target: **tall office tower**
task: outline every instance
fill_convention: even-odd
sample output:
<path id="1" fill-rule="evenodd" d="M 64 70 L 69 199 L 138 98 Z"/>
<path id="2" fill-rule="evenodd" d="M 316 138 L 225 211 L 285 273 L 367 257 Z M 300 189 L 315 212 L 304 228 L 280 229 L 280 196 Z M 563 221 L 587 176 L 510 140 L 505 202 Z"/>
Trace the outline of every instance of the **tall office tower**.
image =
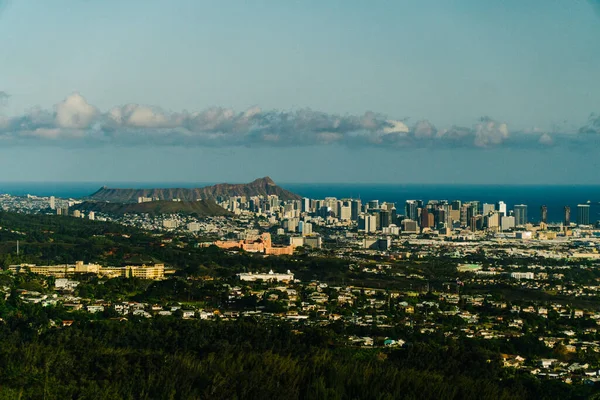
<path id="1" fill-rule="evenodd" d="M 495 211 L 495 206 L 494 204 L 490 204 L 484 203 L 483 206 L 483 211 L 482 213 L 484 216 L 490 214 L 490 213 Z"/>
<path id="2" fill-rule="evenodd" d="M 330 207 L 323 205 L 317 212 L 318 216 L 322 217 L 323 218 L 327 218 L 331 216 L 332 210 Z"/>
<path id="3" fill-rule="evenodd" d="M 475 215 L 471 217 L 469 227 L 472 232 L 474 232 L 483 228 L 483 216 L 481 215 Z"/>
<path id="4" fill-rule="evenodd" d="M 361 200 L 352 200 L 351 203 L 351 217 L 352 221 L 358 221 L 358 218 L 361 212 Z"/>
<path id="5" fill-rule="evenodd" d="M 426 208 L 430 210 L 432 210 L 436 208 L 439 204 L 439 200 L 429 200 L 426 205 Z"/>
<path id="6" fill-rule="evenodd" d="M 408 200 L 406 201 L 405 212 L 405 216 L 409 219 L 415 221 L 417 220 L 418 216 L 418 202 L 414 200 Z"/>
<path id="7" fill-rule="evenodd" d="M 460 210 L 462 206 L 462 202 L 459 200 L 453 200 L 451 203 L 451 209 L 454 210 Z"/>
<path id="8" fill-rule="evenodd" d="M 506 203 L 502 202 L 504 201 L 499 201 L 497 204 L 497 209 L 501 216 L 507 216 L 507 208 Z"/>
<path id="9" fill-rule="evenodd" d="M 515 205 L 514 208 L 514 212 L 515 222 L 516 226 L 522 226 L 526 224 L 527 224 L 528 220 L 527 213 L 527 205 L 521 204 L 519 205 Z"/>
<path id="10" fill-rule="evenodd" d="M 390 223 L 390 212 L 386 210 L 380 210 L 379 215 L 380 222 L 381 228 L 384 228 L 389 227 Z"/>
<path id="11" fill-rule="evenodd" d="M 54 196 L 50 196 L 49 204 L 50 208 L 50 209 L 54 210 L 55 208 L 55 198 Z"/>
<path id="12" fill-rule="evenodd" d="M 515 227 L 515 220 L 514 216 L 502 216 L 500 220 L 501 222 L 501 228 L 503 231 L 511 229 Z"/>
<path id="13" fill-rule="evenodd" d="M 368 202 L 368 208 L 371 209 L 379 209 L 379 200 L 372 200 Z"/>
<path id="14" fill-rule="evenodd" d="M 564 225 L 566 226 L 570 226 L 571 220 L 571 213 L 570 206 L 565 206 L 564 209 Z"/>
<path id="15" fill-rule="evenodd" d="M 342 200 L 344 201 L 339 201 L 337 205 L 337 210 L 336 214 L 339 219 L 342 220 L 351 220 L 351 202 L 348 200 Z"/>
<path id="16" fill-rule="evenodd" d="M 579 204 L 577 207 L 578 211 L 577 220 L 577 224 L 580 225 L 589 225 L 590 219 L 589 221 L 590 205 L 588 204 Z"/>
<path id="17" fill-rule="evenodd" d="M 497 212 L 492 212 L 484 216 L 484 224 L 487 228 L 492 230 L 496 230 L 499 228 L 500 224 L 500 214 Z"/>
<path id="18" fill-rule="evenodd" d="M 302 233 L 302 236 L 307 236 L 311 235 L 313 231 L 312 228 L 313 228 L 312 224 L 308 222 L 304 222 L 301 233 Z"/>
<path id="19" fill-rule="evenodd" d="M 302 199 L 301 204 L 301 211 L 304 212 L 310 212 L 310 199 L 305 197 L 305 198 Z"/>
<path id="20" fill-rule="evenodd" d="M 325 204 L 324 200 L 316 200 L 315 203 L 315 210 L 317 211 L 321 209 Z"/>
<path id="21" fill-rule="evenodd" d="M 363 214 L 359 216 L 358 224 L 358 228 L 360 231 L 364 231 L 365 233 L 369 233 L 376 232 L 377 228 L 377 217 L 374 215 L 367 214 Z"/>
<path id="22" fill-rule="evenodd" d="M 374 215 L 366 215 L 365 218 L 365 232 L 370 233 L 376 232 L 377 230 L 377 217 Z"/>
<path id="23" fill-rule="evenodd" d="M 435 213 L 434 225 L 437 226 L 445 225 L 447 226 L 448 213 L 446 208 L 442 207 L 443 208 L 438 208 Z"/>
<path id="24" fill-rule="evenodd" d="M 430 227 L 429 222 L 430 211 L 426 208 L 424 208 L 421 213 L 421 218 L 420 225 L 422 229 Z"/>
<path id="25" fill-rule="evenodd" d="M 328 207 L 332 210 L 337 214 L 338 209 L 337 204 L 338 206 L 338 202 L 337 198 L 333 197 L 326 197 L 324 200 L 324 205 Z"/>
<path id="26" fill-rule="evenodd" d="M 427 223 L 428 227 L 433 228 L 435 227 L 435 219 L 433 213 L 429 213 L 428 215 L 428 219 Z"/>
<path id="27" fill-rule="evenodd" d="M 479 215 L 478 208 L 475 206 L 477 205 L 469 204 L 467 206 L 467 221 L 470 221 L 473 216 Z"/>
<path id="28" fill-rule="evenodd" d="M 390 213 L 391 224 L 398 225 L 398 221 L 397 210 L 394 205 L 391 210 Z"/>
<path id="29" fill-rule="evenodd" d="M 460 226 L 464 227 L 468 226 L 469 220 L 468 216 L 470 207 L 467 205 L 462 205 L 460 211 Z"/>
<path id="30" fill-rule="evenodd" d="M 417 222 L 409 219 L 404 219 L 402 222 L 402 231 L 405 233 L 418 233 L 418 226 Z"/>
<path id="31" fill-rule="evenodd" d="M 546 205 L 542 205 L 540 210 L 541 214 L 540 222 L 546 224 L 547 222 L 547 207 Z"/>
<path id="32" fill-rule="evenodd" d="M 471 206 L 473 210 L 473 215 L 479 215 L 480 213 L 480 201 L 472 201 L 468 202 Z"/>
<path id="33" fill-rule="evenodd" d="M 273 209 L 279 206 L 279 197 L 276 195 L 269 195 L 268 198 L 270 209 Z"/>

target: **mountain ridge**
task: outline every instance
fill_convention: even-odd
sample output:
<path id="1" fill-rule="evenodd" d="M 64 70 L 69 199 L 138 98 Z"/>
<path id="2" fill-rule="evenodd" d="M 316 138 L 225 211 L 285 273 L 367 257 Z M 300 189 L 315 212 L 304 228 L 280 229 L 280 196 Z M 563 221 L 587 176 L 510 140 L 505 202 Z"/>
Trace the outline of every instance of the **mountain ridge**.
<path id="1" fill-rule="evenodd" d="M 90 212 L 90 211 L 112 215 L 137 214 L 149 214 L 153 215 L 170 214 L 196 214 L 201 217 L 214 216 L 228 216 L 233 214 L 215 203 L 211 200 L 189 201 L 177 201 L 162 200 L 142 203 L 124 203 L 100 201 L 85 201 L 72 207 L 72 209 L 81 211 Z"/>
<path id="2" fill-rule="evenodd" d="M 197 188 L 173 188 L 127 189 L 111 188 L 104 186 L 94 193 L 87 197 L 87 199 L 96 201 L 130 203 L 137 203 L 139 197 L 156 198 L 160 200 L 168 200 L 179 199 L 183 201 L 214 200 L 218 197 L 247 196 L 245 197 L 276 195 L 283 200 L 299 200 L 301 196 L 280 187 L 268 176 L 243 184 L 236 184 L 222 183 L 214 185 Z"/>

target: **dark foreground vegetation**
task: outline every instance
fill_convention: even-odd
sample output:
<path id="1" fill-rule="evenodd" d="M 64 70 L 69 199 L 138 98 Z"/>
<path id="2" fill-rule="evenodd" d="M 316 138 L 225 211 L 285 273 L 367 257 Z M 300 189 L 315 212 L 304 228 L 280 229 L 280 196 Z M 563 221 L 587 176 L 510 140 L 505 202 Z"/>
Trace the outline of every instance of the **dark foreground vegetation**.
<path id="1" fill-rule="evenodd" d="M 543 382 L 523 375 L 515 376 L 500 367 L 492 352 L 471 342 L 425 342 L 394 350 L 336 347 L 332 345 L 333 330 L 316 328 L 293 329 L 285 324 L 260 324 L 250 320 L 231 322 L 211 322 L 180 320 L 169 318 L 121 321 L 112 320 L 80 321 L 69 327 L 53 328 L 38 334 L 38 327 L 60 310 L 30 308 L 14 313 L 0 325 L 0 399 L 34 398 L 55 399 L 79 398 L 84 399 L 299 399 L 550 399 L 589 398 L 594 388 L 587 386 L 574 387 L 550 381 Z"/>

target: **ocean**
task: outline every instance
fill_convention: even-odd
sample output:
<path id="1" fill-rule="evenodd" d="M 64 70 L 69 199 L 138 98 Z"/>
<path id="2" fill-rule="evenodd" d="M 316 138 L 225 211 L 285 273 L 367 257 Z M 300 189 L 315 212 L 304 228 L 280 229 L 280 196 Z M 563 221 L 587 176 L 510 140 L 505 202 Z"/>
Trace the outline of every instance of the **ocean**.
<path id="1" fill-rule="evenodd" d="M 304 197 L 319 199 L 327 197 L 346 198 L 359 198 L 364 202 L 376 199 L 382 201 L 395 203 L 399 213 L 403 212 L 405 200 L 422 200 L 426 202 L 430 200 L 459 200 L 466 201 L 477 200 L 483 203 L 505 202 L 509 210 L 516 204 L 526 204 L 528 208 L 528 218 L 530 222 L 538 222 L 540 218 L 540 209 L 542 205 L 547 205 L 549 222 L 561 222 L 563 218 L 563 210 L 566 205 L 571 206 L 571 222 L 577 222 L 577 204 L 590 203 L 590 222 L 600 221 L 600 186 L 583 186 L 513 185 L 467 185 L 429 184 L 425 185 L 415 184 L 334 184 L 283 183 L 279 185 Z M 188 188 L 199 187 L 215 184 L 210 182 L 27 182 L 19 183 L 12 182 L 8 183 L 0 183 L 0 193 L 23 196 L 28 194 L 42 196 L 54 196 L 64 198 L 78 198 L 88 196 L 103 186 L 115 188 L 160 188 L 181 187 Z"/>

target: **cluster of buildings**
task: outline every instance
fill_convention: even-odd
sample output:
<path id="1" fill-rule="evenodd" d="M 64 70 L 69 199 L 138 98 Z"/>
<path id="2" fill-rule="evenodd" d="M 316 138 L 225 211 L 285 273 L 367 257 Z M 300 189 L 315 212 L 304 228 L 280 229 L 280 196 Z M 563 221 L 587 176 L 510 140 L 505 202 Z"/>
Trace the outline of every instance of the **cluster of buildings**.
<path id="1" fill-rule="evenodd" d="M 144 279 L 160 280 L 165 278 L 165 268 L 164 264 L 144 265 L 132 265 L 121 267 L 104 267 L 98 264 L 89 263 L 85 265 L 83 261 L 78 261 L 74 264 L 52 265 L 40 266 L 33 264 L 24 264 L 10 265 L 7 269 L 13 273 L 33 273 L 48 276 L 52 276 L 60 278 L 82 274 L 92 274 L 103 277 L 114 278 L 120 277 L 125 278 L 134 277 Z"/>
<path id="2" fill-rule="evenodd" d="M 212 243 L 211 244 L 223 249 L 229 249 L 238 248 L 247 252 L 260 253 L 268 255 L 292 255 L 295 247 L 294 245 L 282 246 L 277 246 L 272 244 L 270 233 L 263 233 L 259 235 L 248 235 L 247 239 L 239 240 L 218 240 Z"/>
<path id="3" fill-rule="evenodd" d="M 519 231 L 532 227 L 528 214 L 528 206 L 524 204 L 517 204 L 509 211 L 507 204 L 502 201 L 490 204 L 478 201 L 444 200 L 431 200 L 426 203 L 421 200 L 406 200 L 403 209 L 397 209 L 395 203 L 383 202 L 372 200 L 363 203 L 360 199 L 338 199 L 334 197 L 282 201 L 276 196 L 246 198 L 242 196 L 221 199 L 220 205 L 239 215 L 250 214 L 267 216 L 272 224 L 278 223 L 281 227 L 277 234 L 305 236 L 313 236 L 314 226 L 321 226 L 351 229 L 367 234 L 395 235 L 428 233 L 451 236 L 463 231 L 493 233 Z M 547 206 L 541 206 L 538 230 L 544 231 L 553 230 L 566 235 L 573 228 L 592 228 L 590 216 L 590 204 L 578 204 L 576 212 L 576 224 L 572 223 L 570 206 L 564 206 L 564 217 L 561 225 L 549 225 Z"/>

